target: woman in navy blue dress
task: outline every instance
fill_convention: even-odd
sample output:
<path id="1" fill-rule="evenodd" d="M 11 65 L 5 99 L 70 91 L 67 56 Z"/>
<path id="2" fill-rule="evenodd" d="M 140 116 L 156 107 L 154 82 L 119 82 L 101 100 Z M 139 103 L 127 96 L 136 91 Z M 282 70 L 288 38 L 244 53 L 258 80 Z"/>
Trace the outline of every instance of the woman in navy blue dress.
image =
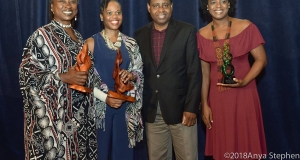
<path id="1" fill-rule="evenodd" d="M 122 11 L 120 3 L 115 0 L 103 0 L 100 6 L 100 18 L 104 25 L 104 28 L 101 32 L 94 35 L 86 41 L 90 50 L 93 54 L 96 80 L 94 84 L 94 95 L 96 112 L 95 116 L 97 131 L 98 153 L 98 159 L 114 159 L 118 160 L 123 159 L 134 159 L 134 149 L 132 149 L 138 141 L 142 140 L 143 136 L 143 128 L 141 116 L 143 82 L 144 82 L 142 71 L 143 64 L 142 61 L 138 46 L 135 40 L 123 34 L 119 30 L 119 28 L 122 23 Z M 125 94 L 135 98 L 136 102 L 132 103 L 106 96 L 109 90 L 114 91 L 114 86 L 115 82 L 112 76 L 114 69 L 115 61 L 118 48 L 121 52 L 123 61 L 120 66 L 120 78 L 125 83 L 132 83 L 135 89 L 133 89 L 125 93 Z"/>

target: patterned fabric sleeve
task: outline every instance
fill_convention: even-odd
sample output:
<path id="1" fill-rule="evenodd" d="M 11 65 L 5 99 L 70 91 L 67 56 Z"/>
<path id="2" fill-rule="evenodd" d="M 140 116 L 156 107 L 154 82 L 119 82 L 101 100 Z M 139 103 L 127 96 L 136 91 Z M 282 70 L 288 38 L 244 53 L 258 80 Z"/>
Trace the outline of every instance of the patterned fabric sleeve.
<path id="1" fill-rule="evenodd" d="M 62 82 L 61 82 L 57 72 L 56 71 L 55 58 L 50 53 L 48 46 L 45 41 L 45 37 L 42 35 L 40 30 L 37 30 L 28 40 L 26 46 L 23 51 L 21 64 L 19 68 L 19 80 L 21 92 L 23 97 L 24 111 L 24 135 L 25 151 L 26 159 L 30 159 L 34 157 L 42 156 L 41 158 L 45 156 L 50 157 L 55 148 L 53 150 L 45 151 L 41 150 L 42 146 L 41 145 L 46 141 L 40 137 L 44 137 L 45 134 L 50 135 L 51 127 L 49 126 L 54 126 L 52 116 L 48 114 L 49 110 L 48 105 L 54 106 L 58 106 L 59 101 L 57 94 Z M 57 147 L 59 144 L 49 136 L 49 142 L 53 142 L 53 146 Z M 53 135 L 57 135 L 54 132 Z"/>
<path id="2" fill-rule="evenodd" d="M 50 54 L 50 49 L 45 43 L 45 38 L 38 29 L 33 34 L 28 40 L 22 54 L 22 62 L 19 69 L 19 75 L 20 80 L 21 90 L 26 90 L 46 92 L 46 91 L 55 90 L 59 87 L 61 82 L 57 72 L 56 71 L 58 66 L 54 64 L 55 60 L 54 56 Z"/>
<path id="3" fill-rule="evenodd" d="M 143 139 L 143 127 L 141 114 L 143 95 L 143 91 L 144 77 L 142 72 L 143 68 L 143 64 L 141 56 L 139 49 L 139 47 L 134 39 L 126 36 L 123 36 L 127 50 L 129 51 L 131 62 L 129 66 L 129 71 L 136 75 L 137 76 L 137 80 L 133 83 L 134 85 L 134 89 L 128 92 L 128 95 L 132 96 L 136 98 L 136 102 L 134 103 L 129 103 L 128 107 L 126 109 L 126 117 L 128 128 L 128 132 L 129 140 L 130 142 L 129 147 L 131 147 L 135 146 L 135 142 L 138 141 L 138 142 Z"/>

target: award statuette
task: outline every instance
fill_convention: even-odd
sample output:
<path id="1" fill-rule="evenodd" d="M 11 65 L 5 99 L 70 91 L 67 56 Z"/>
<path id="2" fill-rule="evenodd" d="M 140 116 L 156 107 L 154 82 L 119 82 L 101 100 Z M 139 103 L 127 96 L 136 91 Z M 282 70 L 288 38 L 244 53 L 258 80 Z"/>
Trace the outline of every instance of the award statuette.
<path id="1" fill-rule="evenodd" d="M 76 57 L 76 63 L 77 61 L 75 68 L 76 71 L 88 71 L 92 65 L 92 62 L 88 54 L 88 45 L 86 44 L 84 44 L 81 50 L 77 56 Z M 92 92 L 90 88 L 82 86 L 76 85 L 77 84 L 73 84 L 68 87 L 82 92 L 90 93 Z"/>
<path id="2" fill-rule="evenodd" d="M 122 57 L 122 53 L 121 55 L 120 49 L 118 49 L 114 67 L 113 76 L 114 81 L 115 79 L 115 83 L 114 87 L 115 91 L 109 90 L 107 96 L 112 98 L 119 99 L 131 102 L 135 102 L 136 101 L 135 98 L 130 96 L 124 95 L 124 92 L 131 90 L 135 87 L 133 85 L 131 82 L 123 83 L 121 79 L 120 78 L 119 72 L 121 71 L 120 68 L 121 63 L 123 62 Z"/>
<path id="3" fill-rule="evenodd" d="M 231 26 L 232 23 L 230 19 L 229 19 L 227 31 L 225 37 L 225 41 L 222 48 L 220 47 L 217 35 L 216 36 L 214 25 L 211 26 L 214 44 L 216 53 L 218 70 L 218 83 L 229 84 L 234 84 L 237 83 L 233 80 L 234 76 L 234 68 L 231 62 L 233 57 L 232 58 L 232 54 L 230 52 L 230 47 L 229 43 Z M 220 86 L 219 87 L 219 91 L 221 91 L 225 90 L 224 87 Z"/>
<path id="4" fill-rule="evenodd" d="M 223 64 L 221 68 L 221 71 L 224 77 L 223 83 L 226 84 L 233 84 L 237 83 L 232 79 L 235 78 L 234 73 L 234 67 L 231 62 L 232 60 L 232 54 L 230 52 L 230 45 L 228 43 L 224 43 L 223 50 Z"/>

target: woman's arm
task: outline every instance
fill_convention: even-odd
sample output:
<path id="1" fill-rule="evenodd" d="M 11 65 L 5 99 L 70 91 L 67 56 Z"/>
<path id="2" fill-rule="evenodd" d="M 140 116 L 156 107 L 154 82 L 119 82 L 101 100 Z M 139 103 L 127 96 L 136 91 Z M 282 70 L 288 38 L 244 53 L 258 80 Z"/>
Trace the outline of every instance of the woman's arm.
<path id="1" fill-rule="evenodd" d="M 241 83 L 242 83 L 242 86 L 245 86 L 258 76 L 258 75 L 266 65 L 267 63 L 267 59 L 265 51 L 263 46 L 262 44 L 252 50 L 250 52 L 254 59 L 255 60 L 250 70 L 244 78 Z"/>
<path id="2" fill-rule="evenodd" d="M 202 114 L 202 118 L 207 128 L 211 129 L 211 123 L 213 122 L 212 113 L 210 108 L 208 104 L 208 96 L 210 81 L 210 64 L 202 60 L 201 59 L 202 75 L 202 81 L 201 98 L 201 102 Z"/>
<path id="3" fill-rule="evenodd" d="M 92 38 L 88 38 L 85 43 L 89 44 L 88 45 L 88 49 L 93 55 L 94 49 L 94 38 L 90 37 Z"/>

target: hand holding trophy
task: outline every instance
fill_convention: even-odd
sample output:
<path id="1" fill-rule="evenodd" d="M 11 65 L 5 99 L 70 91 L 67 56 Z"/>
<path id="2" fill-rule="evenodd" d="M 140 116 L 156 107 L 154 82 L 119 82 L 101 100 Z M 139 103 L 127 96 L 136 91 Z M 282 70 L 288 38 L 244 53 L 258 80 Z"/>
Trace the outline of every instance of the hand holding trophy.
<path id="1" fill-rule="evenodd" d="M 124 100 L 125 101 L 134 102 L 136 101 L 135 98 L 130 96 L 124 95 L 124 92 L 131 90 L 135 87 L 133 85 L 131 82 L 123 83 L 121 79 L 119 74 L 121 70 L 120 71 L 120 66 L 123 61 L 121 51 L 120 53 L 120 49 L 118 49 L 116 58 L 115 63 L 113 74 L 113 78 L 115 81 L 115 83 L 114 88 L 116 92 L 110 90 L 107 96 L 112 98 Z"/>
<path id="2" fill-rule="evenodd" d="M 88 45 L 86 44 L 84 44 L 81 50 L 77 56 L 76 57 L 76 61 L 77 61 L 75 69 L 77 71 L 88 71 L 92 65 L 92 62 L 88 54 Z M 77 84 L 73 84 L 68 87 L 82 92 L 90 93 L 92 92 L 90 88 L 82 86 L 76 85 Z"/>

